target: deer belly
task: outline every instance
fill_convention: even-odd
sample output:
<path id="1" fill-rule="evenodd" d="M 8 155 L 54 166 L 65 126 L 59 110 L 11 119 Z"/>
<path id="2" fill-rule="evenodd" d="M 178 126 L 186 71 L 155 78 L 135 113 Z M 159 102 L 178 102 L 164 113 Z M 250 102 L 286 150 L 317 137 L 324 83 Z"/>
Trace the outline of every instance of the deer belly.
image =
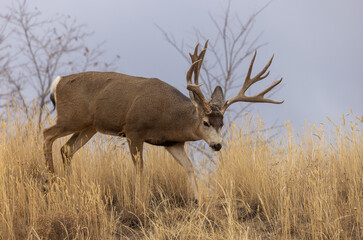
<path id="1" fill-rule="evenodd" d="M 179 143 L 180 142 L 175 141 L 163 140 L 149 139 L 144 142 L 148 143 L 152 145 L 159 146 L 172 146 Z"/>
<path id="2" fill-rule="evenodd" d="M 115 136 L 126 137 L 126 136 L 125 132 L 123 128 L 118 126 L 113 127 L 109 127 L 97 126 L 96 129 L 99 132 L 103 134 Z"/>

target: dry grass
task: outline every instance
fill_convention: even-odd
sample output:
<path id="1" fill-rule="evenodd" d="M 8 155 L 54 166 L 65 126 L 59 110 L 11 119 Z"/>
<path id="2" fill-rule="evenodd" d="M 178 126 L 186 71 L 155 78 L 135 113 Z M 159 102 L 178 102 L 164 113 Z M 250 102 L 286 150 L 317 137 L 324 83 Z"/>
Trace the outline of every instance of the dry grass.
<path id="1" fill-rule="evenodd" d="M 36 120 L 28 122 L 17 110 L 9 112 L 8 121 L 1 121 L 0 144 L 0 239 L 363 239 L 363 135 L 361 119 L 348 123 L 343 119 L 339 125 L 329 122 L 325 125 L 306 125 L 303 132 L 296 134 L 288 122 L 282 136 L 270 139 L 270 133 L 262 131 L 266 126 L 258 119 L 245 115 L 242 127 L 232 126 L 222 150 L 218 155 L 217 167 L 208 169 L 208 159 L 201 160 L 198 177 L 201 191 L 204 201 L 200 207 L 190 203 L 191 191 L 184 172 L 162 148 L 147 146 L 145 150 L 146 165 L 143 209 L 134 207 L 134 172 L 127 148 L 115 139 L 98 135 L 85 147 L 76 154 L 72 162 L 73 176 L 66 178 L 63 171 L 59 150 L 65 139 L 56 141 L 53 151 L 57 174 L 49 184 L 42 152 L 42 137 L 37 131 Z M 249 134 L 251 129 L 258 130 L 253 134 Z M 323 131 L 327 126 L 334 130 Z"/>

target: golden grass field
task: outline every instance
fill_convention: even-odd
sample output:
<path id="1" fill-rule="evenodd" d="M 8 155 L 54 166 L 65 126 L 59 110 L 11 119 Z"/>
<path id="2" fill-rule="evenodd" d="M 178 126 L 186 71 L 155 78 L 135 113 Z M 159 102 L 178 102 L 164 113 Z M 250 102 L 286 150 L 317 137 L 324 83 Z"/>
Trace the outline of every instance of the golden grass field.
<path id="1" fill-rule="evenodd" d="M 339 124 L 327 120 L 325 124 L 308 124 L 297 134 L 288 122 L 280 135 L 274 137 L 262 121 L 249 115 L 243 117 L 240 126 L 232 125 L 228 131 L 222 150 L 215 154 L 216 166 L 211 168 L 209 158 L 201 159 L 196 169 L 200 191 L 203 199 L 200 206 L 190 203 L 192 194 L 185 172 L 162 147 L 145 146 L 145 185 L 143 189 L 145 198 L 141 204 L 142 208 L 136 208 L 134 202 L 134 170 L 127 147 L 120 140 L 97 134 L 91 141 L 74 156 L 72 163 L 73 173 L 68 179 L 64 173 L 59 149 L 67 138 L 56 141 L 53 147 L 56 174 L 52 181 L 46 182 L 49 178 L 42 153 L 42 136 L 38 130 L 36 119 L 28 121 L 18 110 L 9 110 L 8 115 L 2 118 L 0 136 L 0 239 L 363 239 L 363 140 L 362 119 L 350 113 L 350 123 L 343 116 Z M 50 125 L 52 120 L 46 120 L 45 125 Z"/>

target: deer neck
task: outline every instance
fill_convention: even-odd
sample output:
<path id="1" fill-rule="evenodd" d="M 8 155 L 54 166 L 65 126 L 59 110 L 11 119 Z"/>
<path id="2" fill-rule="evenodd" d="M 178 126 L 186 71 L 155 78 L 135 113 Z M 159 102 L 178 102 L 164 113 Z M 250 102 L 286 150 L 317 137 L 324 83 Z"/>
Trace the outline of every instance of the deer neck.
<path id="1" fill-rule="evenodd" d="M 200 114 L 194 105 L 190 102 L 183 112 L 182 114 L 184 119 L 183 121 L 185 125 L 183 130 L 181 127 L 181 131 L 183 131 L 187 140 L 185 141 L 195 141 L 200 140 L 202 139 L 198 130 L 200 125 L 202 121 L 200 115 Z"/>

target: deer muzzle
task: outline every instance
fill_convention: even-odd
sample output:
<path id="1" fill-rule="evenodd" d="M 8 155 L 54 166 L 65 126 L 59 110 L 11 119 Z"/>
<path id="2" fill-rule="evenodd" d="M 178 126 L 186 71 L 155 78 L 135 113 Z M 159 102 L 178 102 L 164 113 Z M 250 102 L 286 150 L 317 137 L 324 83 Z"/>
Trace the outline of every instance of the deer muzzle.
<path id="1" fill-rule="evenodd" d="M 220 151 L 220 150 L 222 147 L 223 146 L 219 143 L 212 143 L 214 144 L 210 144 L 210 147 L 215 151 Z"/>

